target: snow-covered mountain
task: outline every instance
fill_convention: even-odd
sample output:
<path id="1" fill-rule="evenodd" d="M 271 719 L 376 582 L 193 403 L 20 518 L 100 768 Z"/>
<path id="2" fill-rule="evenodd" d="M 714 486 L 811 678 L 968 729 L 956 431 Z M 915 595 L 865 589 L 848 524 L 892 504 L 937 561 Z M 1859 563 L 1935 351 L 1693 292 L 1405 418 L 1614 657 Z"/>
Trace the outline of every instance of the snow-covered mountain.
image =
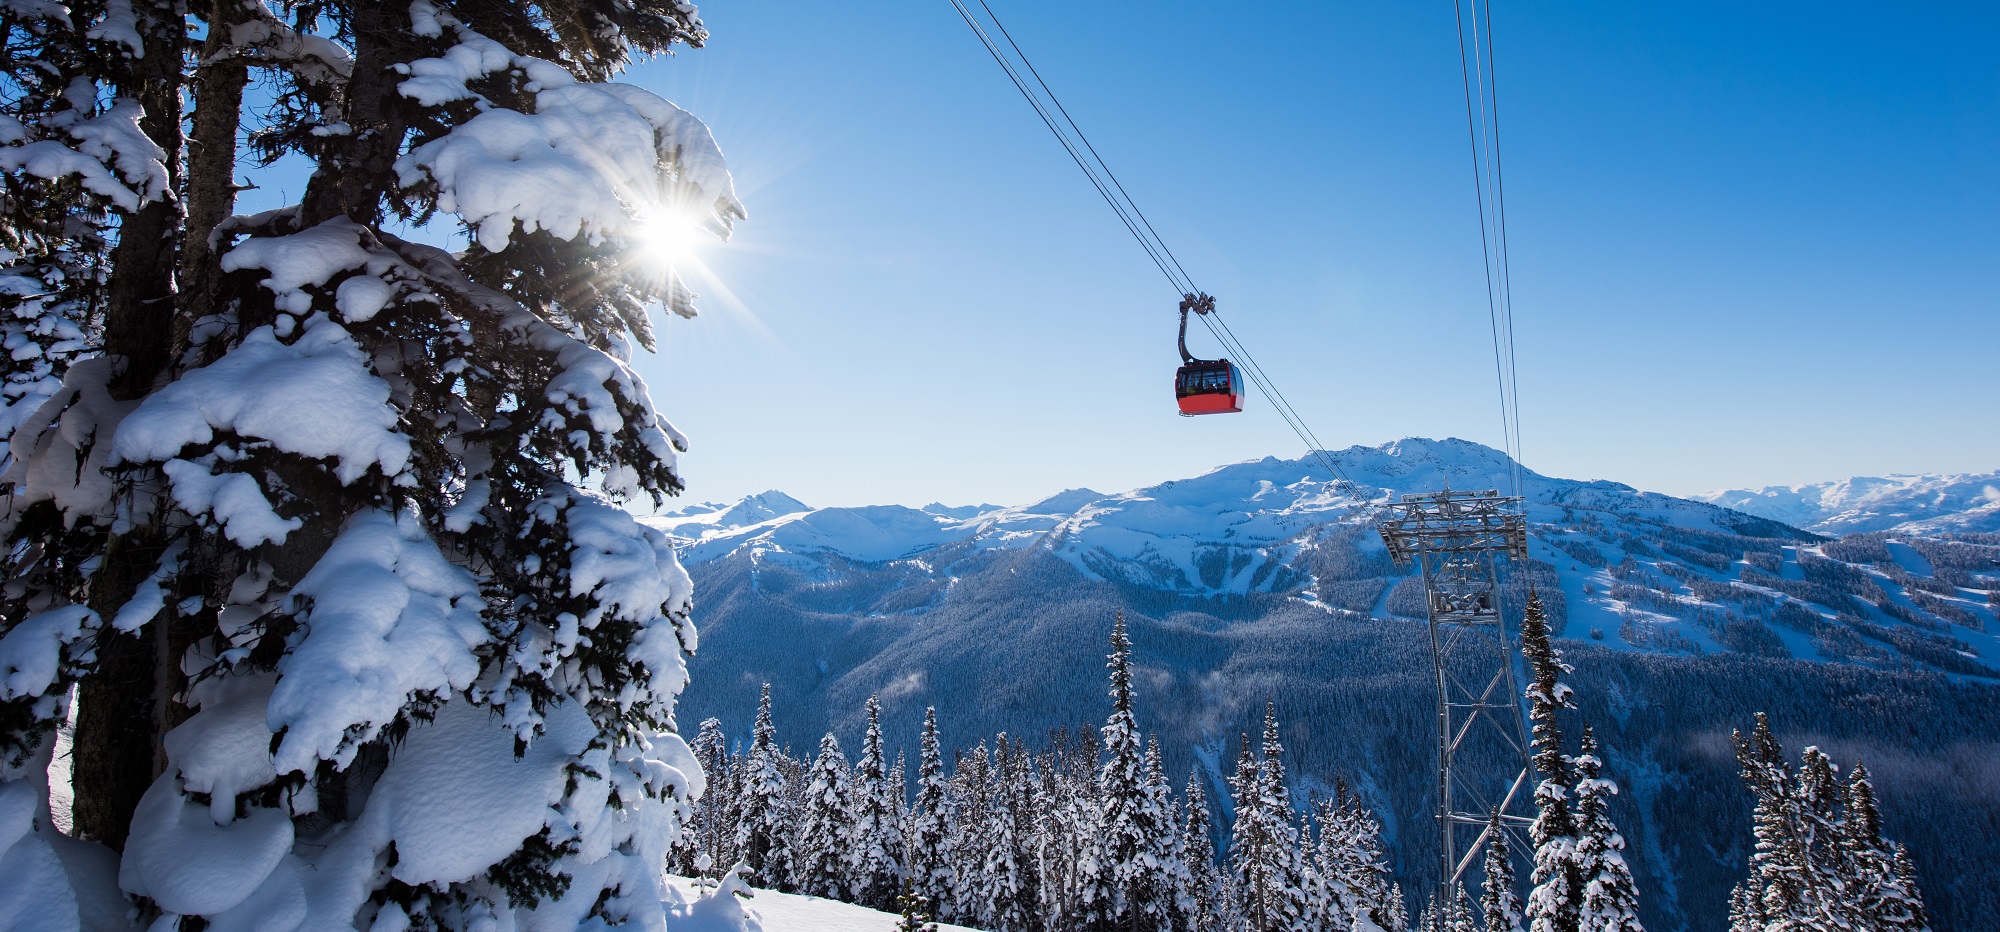
<path id="1" fill-rule="evenodd" d="M 1263 458 L 1124 493 L 1074 489 L 1019 506 L 807 508 L 776 492 L 648 520 L 675 536 L 696 587 L 701 644 L 681 706 L 685 726 L 712 714 L 741 736 L 768 682 L 784 740 L 807 744 L 828 728 L 855 738 L 865 698 L 879 694 L 891 746 L 911 750 L 924 707 L 936 706 L 948 746 L 963 748 L 1002 731 L 1029 738 L 1102 720 L 1104 639 L 1116 610 L 1132 628 L 1144 727 L 1159 730 L 1169 769 L 1218 775 L 1239 730 L 1253 729 L 1268 699 L 1304 731 L 1288 740 L 1303 780 L 1324 790 L 1339 773 L 1367 791 L 1388 820 L 1398 869 L 1415 885 L 1436 855 L 1428 825 L 1434 690 L 1420 581 L 1391 563 L 1373 527 L 1387 504 L 1408 491 L 1508 489 L 1513 463 L 1499 451 L 1461 440 L 1408 439 L 1331 453 L 1362 492 L 1349 494 L 1309 459 Z M 1726 737 L 1762 709 L 1784 728 L 1882 770 L 2000 730 L 2000 639 L 1990 591 L 2000 589 L 2000 546 L 1907 533 L 1832 540 L 1767 517 L 1609 482 L 1556 478 L 1523 469 L 1532 559 L 1508 568 L 1503 600 L 1514 616 L 1529 584 L 1541 592 L 1573 664 L 1583 715 L 1612 749 L 1609 772 L 1626 786 L 1619 822 L 1650 855 L 1640 863 L 1648 928 L 1717 928 L 1746 851 L 1716 851 L 1708 839 L 1737 837 L 1738 784 Z M 2000 819 L 2000 797 L 1948 801 L 1913 782 L 1907 795 L 1882 791 L 1926 876 L 1955 876 L 2000 855 L 1966 820 Z M 1970 768 L 2000 767 L 2000 750 L 1989 743 L 1961 750 Z M 2000 914 L 1998 896 L 1946 907 L 1967 916 Z M 1721 802 L 1692 811 L 1674 801 L 1691 795 Z"/>
<path id="2" fill-rule="evenodd" d="M 660 513 L 644 520 L 678 538 L 699 538 L 709 534 L 733 530 L 778 518 L 810 511 L 810 507 L 786 494 L 776 491 L 767 491 L 730 503 L 703 502 Z"/>
<path id="3" fill-rule="evenodd" d="M 1331 454 L 1354 487 L 1333 481 L 1314 458 L 1266 458 L 1227 465 L 1200 476 L 1114 494 L 1074 488 L 1026 505 L 808 507 L 782 492 L 766 492 L 730 505 L 702 504 L 647 520 L 681 541 L 683 561 L 693 567 L 720 561 L 803 574 L 821 593 L 838 583 L 874 592 L 877 601 L 849 609 L 875 615 L 928 612 L 994 554 L 1022 550 L 1058 559 L 1084 579 L 1171 598 L 1289 600 L 1375 617 L 1422 615 L 1414 580 L 1389 564 L 1372 526 L 1401 494 L 1442 488 L 1509 489 L 1513 463 L 1501 452 L 1470 441 L 1408 438 L 1375 447 L 1356 446 Z M 1772 515 L 1839 514 L 1811 523 L 1898 527 L 1913 538 L 1926 526 L 1978 516 L 1999 504 L 1953 510 L 1951 503 L 1981 501 L 1979 476 L 1831 484 L 1762 499 L 1764 518 L 1737 508 L 1743 494 L 1710 503 L 1645 492 L 1614 482 L 1553 478 L 1522 467 L 1519 473 L 1531 528 L 1531 562 L 1519 578 L 1539 577 L 1568 633 L 1622 648 L 1674 651 L 1758 650 L 1806 659 L 1917 662 L 1957 672 L 1982 672 L 2000 653 L 1999 624 L 1978 578 L 1941 585 L 1921 553 L 1892 541 L 1909 560 L 1843 562 L 1816 537 Z M 1844 635 L 1830 645 L 1821 626 L 1858 622 L 1862 649 L 1849 650 Z M 1836 588 L 1807 590 L 1825 583 L 1832 563 L 1842 566 Z M 1927 501 L 1932 517 L 1911 521 Z"/>
<path id="4" fill-rule="evenodd" d="M 1715 491 L 1698 495 L 1697 499 L 1826 534 L 1843 534 L 1876 531 L 1897 531 L 1917 534 L 2000 531 L 2000 472 L 1980 474 L 1932 474 L 1859 477 L 1813 484 Z"/>
<path id="5" fill-rule="evenodd" d="M 766 492 L 731 506 L 707 504 L 646 520 L 684 542 L 683 559 L 691 565 L 744 552 L 764 559 L 836 557 L 864 564 L 905 560 L 954 543 L 978 550 L 1043 547 L 1092 578 L 1120 580 L 1184 593 L 1214 595 L 1284 591 L 1278 569 L 1299 554 L 1308 531 L 1325 525 L 1366 521 L 1403 493 L 1441 488 L 1508 489 L 1511 464 L 1503 453 L 1469 441 L 1407 438 L 1377 447 L 1353 447 L 1330 455 L 1365 493 L 1359 497 L 1343 490 L 1313 458 L 1267 458 L 1224 466 L 1201 476 L 1111 495 L 1075 488 L 1027 505 L 908 508 L 894 505 L 809 509 L 783 493 Z M 1556 479 L 1521 470 L 1532 521 L 1552 521 L 1577 510 L 1622 514 L 1647 523 L 1706 532 L 1792 537 L 1797 531 L 1727 509 L 1634 489 L 1614 482 Z M 1223 571 L 1213 564 L 1220 551 L 1252 555 Z"/>

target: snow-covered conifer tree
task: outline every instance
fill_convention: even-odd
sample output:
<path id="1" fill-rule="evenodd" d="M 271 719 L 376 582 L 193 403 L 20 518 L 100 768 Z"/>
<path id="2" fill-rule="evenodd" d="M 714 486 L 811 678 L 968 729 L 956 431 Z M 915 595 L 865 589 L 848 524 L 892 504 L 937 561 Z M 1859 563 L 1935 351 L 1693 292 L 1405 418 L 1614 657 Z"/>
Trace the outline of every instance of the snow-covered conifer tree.
<path id="1" fill-rule="evenodd" d="M 1475 916 L 1475 911 L 1469 897 L 1463 889 L 1455 889 L 1456 896 L 1443 912 L 1443 928 L 1449 932 L 1478 932 L 1480 923 Z"/>
<path id="2" fill-rule="evenodd" d="M 1404 896 L 1398 883 L 1392 883 L 1387 900 L 1389 906 L 1384 908 L 1388 924 L 1376 923 L 1377 927 L 1387 932 L 1408 932 L 1409 922 L 1408 914 L 1404 906 Z M 1364 929 L 1360 932 L 1372 932 Z"/>
<path id="3" fill-rule="evenodd" d="M 1738 884 L 1731 890 L 1728 917 L 1730 932 L 1764 932 L 1766 925 L 1760 900 L 1751 884 L 1747 881 Z"/>
<path id="4" fill-rule="evenodd" d="M 1511 848 L 1504 828 L 1501 823 L 1499 811 L 1495 808 L 1488 824 L 1482 888 L 1481 913 L 1485 932 L 1522 932 L 1522 914 L 1520 898 L 1517 893 Z"/>
<path id="5" fill-rule="evenodd" d="M 687 876 L 718 875 L 733 863 L 724 859 L 717 843 L 724 830 L 722 823 L 734 796 L 733 775 L 730 771 L 726 739 L 719 720 L 711 717 L 702 722 L 696 737 L 690 744 L 690 749 L 706 776 L 706 787 L 700 798 L 694 801 L 686 824 L 669 853 L 669 863 L 675 872 Z"/>
<path id="6" fill-rule="evenodd" d="M 762 688 L 758 712 L 753 726 L 752 745 L 743 764 L 743 776 L 736 789 L 739 795 L 737 832 L 734 846 L 746 868 L 746 878 L 755 885 L 779 889 L 789 888 L 791 879 L 792 819 L 793 808 L 771 718 L 770 686 L 766 683 Z"/>
<path id="7" fill-rule="evenodd" d="M 954 880 L 948 898 L 936 904 L 940 917 L 955 923 L 975 925 L 984 921 L 984 913 L 991 906 L 985 883 L 985 870 L 993 844 L 992 769 L 989 749 L 983 739 L 971 752 L 960 757 L 947 784 L 947 806 L 951 816 L 944 852 Z"/>
<path id="8" fill-rule="evenodd" d="M 1900 847 L 1884 841 L 1872 780 L 1866 767 L 1858 761 L 1850 771 L 1844 790 L 1844 815 L 1840 827 L 1840 839 L 1848 897 L 1844 901 L 1857 925 L 1899 932 L 1927 928 L 1926 912 L 1913 878 L 1907 872 L 1907 858 Z"/>
<path id="9" fill-rule="evenodd" d="M 1531 677 L 1527 692 L 1532 730 L 1533 765 L 1540 779 L 1533 796 L 1537 812 L 1529 837 L 1535 846 L 1533 884 L 1525 909 L 1530 932 L 1578 932 L 1584 883 L 1576 863 L 1576 824 L 1568 794 L 1574 779 L 1570 763 L 1564 753 L 1558 711 L 1571 707 L 1571 689 L 1560 681 L 1560 674 L 1570 671 L 1552 642 L 1540 596 L 1531 591 L 1526 602 L 1521 629 L 1521 649 Z"/>
<path id="10" fill-rule="evenodd" d="M 1146 811 L 1144 760 L 1141 739 L 1134 714 L 1130 670 L 1130 645 L 1120 611 L 1113 624 L 1108 665 L 1113 710 L 1102 729 L 1104 757 L 1097 788 L 1098 820 L 1090 835 L 1078 895 L 1083 912 L 1080 927 L 1098 929 L 1153 928 L 1158 918 L 1146 890 L 1152 868 L 1146 858 L 1152 821 L 1162 814 Z"/>
<path id="11" fill-rule="evenodd" d="M 1803 859 L 1798 870 L 1807 889 L 1807 909 L 1830 922 L 1839 922 L 1849 911 L 1850 876 L 1844 861 L 1838 808 L 1841 803 L 1842 789 L 1836 768 L 1830 758 L 1816 746 L 1808 746 L 1801 753 L 1795 789 L 1797 834 Z"/>
<path id="12" fill-rule="evenodd" d="M 1884 842 L 1872 784 L 1865 768 L 1857 764 L 1843 785 L 1831 760 L 1815 747 L 1804 749 L 1796 774 L 1789 769 L 1766 716 L 1760 713 L 1752 736 L 1735 735 L 1744 780 L 1756 798 L 1753 819 L 1754 846 L 1749 876 L 1731 892 L 1730 919 L 1732 932 L 1788 932 L 1825 929 L 1928 929 L 1926 911 L 1901 846 Z"/>
<path id="13" fill-rule="evenodd" d="M 1644 932 L 1638 914 L 1638 893 L 1635 881 L 1623 855 L 1624 841 L 1609 817 L 1607 796 L 1617 794 L 1616 783 L 1600 775 L 1602 765 L 1592 729 L 1585 727 L 1579 752 L 1573 763 L 1577 779 L 1575 787 L 1575 809 L 1577 829 L 1576 864 L 1584 887 L 1579 919 L 1582 932 Z"/>
<path id="14" fill-rule="evenodd" d="M 895 932 L 937 932 L 937 925 L 930 920 L 927 903 L 923 897 L 916 893 L 913 885 L 909 879 L 905 878 L 901 886 L 901 890 L 897 898 L 899 921 Z"/>
<path id="15" fill-rule="evenodd" d="M 9 43 L 32 33 L 90 73 L 58 63 L 0 119 L 0 164 L 13 194 L 50 182 L 54 199 L 11 199 L 3 212 L 13 279 L 63 287 L 0 301 L 40 361 L 9 374 L 0 635 L 8 677 L 0 747 L 32 748 L 75 686 L 77 830 L 120 852 L 120 882 L 146 917 L 254 928 L 276 920 L 459 926 L 641 921 L 660 915 L 659 867 L 703 778 L 672 718 L 693 640 L 687 579 L 664 536 L 638 524 L 619 503 L 676 494 L 681 436 L 659 416 L 628 358 L 653 340 L 649 306 L 693 314 L 692 294 L 639 248 L 651 226 L 672 222 L 723 234 L 742 216 L 718 147 L 699 120 L 642 88 L 606 82 L 632 59 L 706 36 L 690 4 L 360 4 L 112 3 L 69 8 L 24 2 L 10 7 Z M 268 76 L 276 116 L 251 130 L 259 158 L 301 158 L 313 168 L 300 203 L 254 217 L 230 217 L 248 70 Z M 432 215 L 467 234 L 458 252 L 399 239 L 385 222 Z M 98 245 L 95 210 L 117 231 L 108 252 Z M 58 375 L 62 384 L 25 418 L 15 416 Z"/>
<path id="16" fill-rule="evenodd" d="M 1237 910 L 1247 928 L 1256 932 L 1288 932 L 1312 928 L 1304 886 L 1306 867 L 1294 822 L 1274 704 L 1267 704 L 1261 759 L 1248 766 L 1240 760 L 1237 781 L 1238 804 L 1232 836 L 1230 857 L 1238 901 Z M 1249 757 L 1246 745 L 1244 761 Z"/>
<path id="17" fill-rule="evenodd" d="M 984 817 L 980 820 L 985 826 L 984 856 L 976 882 L 964 886 L 976 906 L 977 925 L 993 932 L 1014 932 L 1030 928 L 1037 917 L 1026 840 L 1020 834 L 1022 823 L 1017 807 L 1024 804 L 1013 784 L 1016 773 L 1016 752 L 1005 733 L 998 734 L 989 774 Z"/>
<path id="18" fill-rule="evenodd" d="M 1062 928 L 1078 924 L 1084 908 L 1079 895 L 1091 828 L 1098 820 L 1094 799 L 1096 779 L 1094 756 L 1069 743 L 1067 732 L 1059 732 L 1041 777 L 1038 799 L 1037 835 L 1039 847 L 1036 861 L 1042 896 L 1042 914 L 1051 927 Z"/>
<path id="19" fill-rule="evenodd" d="M 904 752 L 899 749 L 887 782 L 890 788 L 889 797 L 892 801 L 899 838 L 907 826 L 909 809 L 906 788 L 908 784 L 908 772 Z M 906 874 L 907 854 L 897 866 L 900 873 Z M 906 852 L 906 846 L 901 846 L 898 850 Z"/>
<path id="20" fill-rule="evenodd" d="M 1420 918 L 1418 928 L 1424 932 L 1475 932 L 1475 926 L 1470 905 L 1462 890 L 1456 890 L 1456 895 L 1450 902 L 1440 903 L 1435 894 L 1428 900 Z"/>
<path id="21" fill-rule="evenodd" d="M 951 835 L 951 815 L 947 793 L 948 779 L 942 763 L 935 709 L 927 707 L 921 741 L 917 795 L 910 810 L 906 832 L 908 871 L 916 892 L 936 911 L 953 896 L 955 889 L 953 866 L 947 848 Z"/>
<path id="22" fill-rule="evenodd" d="M 830 732 L 823 737 L 818 755 L 806 776 L 806 784 L 798 804 L 792 861 L 793 885 L 801 894 L 846 900 L 853 871 L 855 804 L 850 768 L 835 736 Z"/>
<path id="23" fill-rule="evenodd" d="M 1037 813 L 1038 780 L 1032 754 L 1019 742 L 1008 743 L 1004 734 L 999 739 L 1000 752 L 996 757 L 995 807 L 1001 818 L 1007 820 L 1003 838 L 997 841 L 988 860 L 989 888 L 994 891 L 994 932 L 1042 928 L 1043 881 L 1040 860 L 1036 855 L 1041 822 Z"/>
<path id="24" fill-rule="evenodd" d="M 1754 932 L 1763 932 L 1774 924 L 1779 928 L 1796 927 L 1811 915 L 1804 867 L 1806 859 L 1798 827 L 1799 808 L 1783 751 L 1771 730 L 1767 716 L 1759 712 L 1752 736 L 1734 735 L 1743 778 L 1757 799 L 1753 814 L 1754 850 L 1751 856 L 1751 871 L 1742 888 L 1742 906 L 1735 910 Z"/>
<path id="25" fill-rule="evenodd" d="M 1191 769 L 1184 794 L 1185 809 L 1182 836 L 1182 849 L 1188 871 L 1188 902 L 1182 910 L 1182 918 L 1175 926 L 1176 932 L 1196 932 L 1200 930 L 1220 928 L 1227 924 L 1226 907 L 1229 898 L 1222 886 L 1222 876 L 1217 864 L 1208 800 L 1198 770 Z"/>
<path id="26" fill-rule="evenodd" d="M 1325 887 L 1327 922 L 1338 929 L 1389 929 L 1403 910 L 1399 897 L 1391 898 L 1389 873 L 1381 840 L 1381 825 L 1357 792 L 1351 790 L 1344 778 L 1336 778 L 1334 799 L 1321 803 L 1318 815 L 1318 834 L 1312 858 Z"/>
<path id="27" fill-rule="evenodd" d="M 892 910 L 902 885 L 904 852 L 898 802 L 904 791 L 899 781 L 893 783 L 886 765 L 881 731 L 879 698 L 871 695 L 865 709 L 867 724 L 862 753 L 855 770 L 852 889 L 853 902 L 879 910 Z"/>
<path id="28" fill-rule="evenodd" d="M 1156 737 L 1148 737 L 1140 804 L 1135 820 L 1146 842 L 1141 858 L 1140 893 L 1135 902 L 1143 914 L 1136 924 L 1142 928 L 1165 931 L 1172 929 L 1193 898 L 1193 884 L 1186 858 L 1180 819 L 1171 788 L 1165 776 L 1160 747 Z"/>
<path id="29" fill-rule="evenodd" d="M 1892 845 L 1892 874 L 1895 886 L 1893 893 L 1893 908 L 1885 910 L 1881 917 L 1890 929 L 1929 931 L 1928 912 L 1919 891 L 1914 865 L 1904 845 L 1897 843 Z"/>

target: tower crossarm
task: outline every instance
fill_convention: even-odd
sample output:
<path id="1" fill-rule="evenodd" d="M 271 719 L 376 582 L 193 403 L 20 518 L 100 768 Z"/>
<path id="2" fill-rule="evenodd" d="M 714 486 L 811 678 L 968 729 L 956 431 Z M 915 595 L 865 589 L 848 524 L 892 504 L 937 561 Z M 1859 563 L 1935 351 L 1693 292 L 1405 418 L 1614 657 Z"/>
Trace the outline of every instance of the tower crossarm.
<path id="1" fill-rule="evenodd" d="M 1497 490 L 1444 492 L 1405 494 L 1400 502 L 1390 505 L 1392 516 L 1377 527 L 1397 566 L 1407 566 L 1414 560 L 1492 554 L 1520 558 L 1526 557 L 1526 523 L 1519 496 L 1501 496 Z"/>

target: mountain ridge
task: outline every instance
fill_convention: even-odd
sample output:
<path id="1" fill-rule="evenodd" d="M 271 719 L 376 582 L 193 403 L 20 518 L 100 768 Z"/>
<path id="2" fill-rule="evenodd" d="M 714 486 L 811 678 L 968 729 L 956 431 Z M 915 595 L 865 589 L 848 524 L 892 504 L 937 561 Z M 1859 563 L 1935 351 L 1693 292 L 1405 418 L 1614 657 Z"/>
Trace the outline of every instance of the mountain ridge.
<path id="1" fill-rule="evenodd" d="M 1104 647 L 1112 617 L 1122 613 L 1130 629 L 1144 726 L 1158 731 L 1170 772 L 1197 771 L 1217 799 L 1229 795 L 1219 770 L 1238 732 L 1254 731 L 1267 700 L 1284 716 L 1302 799 L 1345 776 L 1383 816 L 1397 871 L 1416 890 L 1435 858 L 1429 769 L 1435 717 L 1423 588 L 1408 568 L 1393 567 L 1373 524 L 1404 491 L 1507 489 L 1514 466 L 1503 453 L 1467 441 L 1410 439 L 1331 453 L 1367 494 L 1347 495 L 1312 460 L 1265 457 L 1118 494 L 1076 489 L 1021 506 L 912 509 L 900 506 L 807 509 L 734 526 L 693 520 L 728 508 L 662 519 L 694 580 L 700 639 L 681 707 L 686 725 L 712 715 L 742 737 L 766 682 L 784 740 L 805 742 L 828 730 L 858 740 L 864 700 L 879 695 L 889 747 L 913 752 L 924 709 L 935 706 L 947 747 L 968 748 L 1001 732 L 1028 738 L 1102 722 Z M 1503 614 L 1516 619 L 1529 585 L 1540 591 L 1573 669 L 1580 710 L 1606 744 L 1607 773 L 1630 790 L 1612 803 L 1634 844 L 1654 853 L 1635 866 L 1650 897 L 1641 904 L 1649 929 L 1718 928 L 1747 851 L 1747 809 L 1726 736 L 1766 710 L 1789 745 L 1813 743 L 1884 773 L 1894 760 L 1959 759 L 1965 772 L 2000 772 L 2000 641 L 1990 593 L 2000 589 L 2000 546 L 1906 535 L 1829 538 L 1763 517 L 1602 480 L 1556 479 L 1522 468 L 1531 558 L 1503 567 Z M 2000 823 L 2000 789 L 1970 784 L 1952 793 L 1914 777 L 1879 784 L 1885 810 L 1927 877 L 1957 877 L 2000 859 L 2000 842 L 1978 826 Z M 2000 912 L 2000 892 L 1939 891 L 1938 909 L 1968 928 Z"/>
<path id="2" fill-rule="evenodd" d="M 1886 531 L 1926 534 L 2000 531 L 2000 471 L 1988 473 L 1931 473 L 1858 476 L 1824 482 L 1705 492 L 1691 497 L 1829 535 Z"/>

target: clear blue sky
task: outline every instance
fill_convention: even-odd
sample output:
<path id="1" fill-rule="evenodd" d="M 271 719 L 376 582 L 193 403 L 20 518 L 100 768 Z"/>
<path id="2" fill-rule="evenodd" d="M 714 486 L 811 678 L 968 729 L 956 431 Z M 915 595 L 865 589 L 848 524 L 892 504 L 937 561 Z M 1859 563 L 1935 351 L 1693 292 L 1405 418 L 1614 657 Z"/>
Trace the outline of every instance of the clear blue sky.
<path id="1" fill-rule="evenodd" d="M 1990 4 L 1570 2 L 1499 5 L 1496 22 L 1526 464 L 1549 475 L 1617 480 L 1672 493 L 1898 472 L 2000 469 L 2000 16 Z M 683 469 L 694 501 L 780 488 L 812 504 L 1024 502 L 1072 485 L 1112 491 L 1198 473 L 1223 462 L 1303 449 L 1261 399 L 1238 417 L 1177 418 L 1171 396 L 1175 296 L 945 2 L 717 0 L 701 5 L 711 43 L 628 75 L 708 120 L 729 158 L 751 216 L 730 244 L 703 247 L 705 316 L 666 323 L 660 355 L 640 363 L 664 412 L 694 440 Z M 1328 446 L 1449 434 L 1500 445 L 1451 3 L 1190 3 L 1179 0 L 998 0 L 994 7 L 1197 280 Z"/>

